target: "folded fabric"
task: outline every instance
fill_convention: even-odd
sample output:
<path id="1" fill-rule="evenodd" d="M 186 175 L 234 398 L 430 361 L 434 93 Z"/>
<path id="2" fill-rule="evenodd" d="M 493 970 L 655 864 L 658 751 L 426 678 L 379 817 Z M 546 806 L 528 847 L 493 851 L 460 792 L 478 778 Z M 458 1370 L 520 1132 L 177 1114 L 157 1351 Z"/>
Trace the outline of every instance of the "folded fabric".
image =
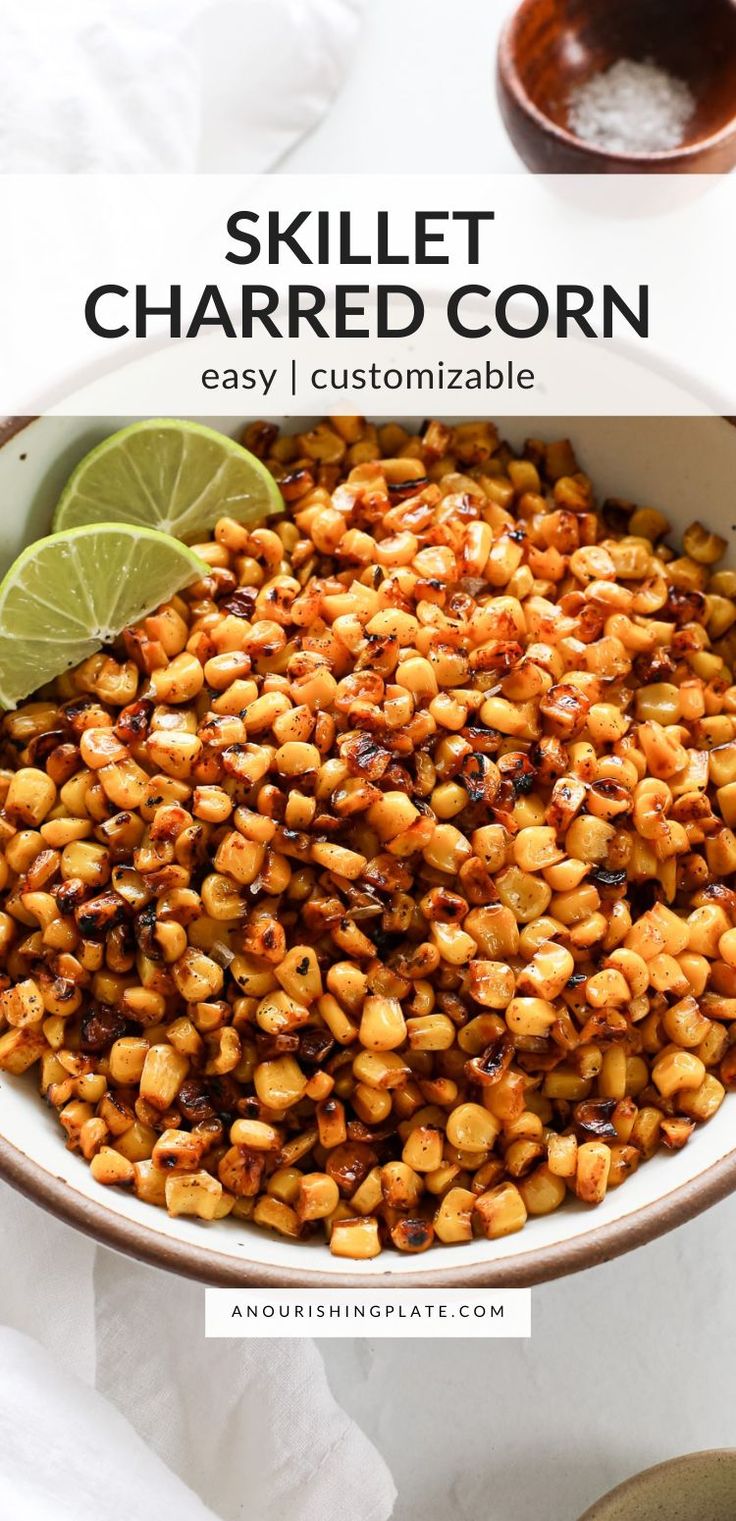
<path id="1" fill-rule="evenodd" d="M 197 59 L 187 40 L 187 29 L 199 7 L 199 0 L 144 0 L 129 0 L 122 6 L 109 0 L 64 0 L 64 4 L 18 5 L 2 0 L 3 44 L 0 54 L 0 172 L 186 171 L 195 167 L 200 133 L 200 79 Z"/>
<path id="2" fill-rule="evenodd" d="M 181 172 L 267 169 L 324 114 L 341 83 L 365 0 L 124 0 L 73 0 L 24 6 L 0 0 L 4 36 L 0 59 L 0 172 Z"/>
<path id="3" fill-rule="evenodd" d="M 0 1337 L 0 1521 L 128 1521 L 172 1515 L 182 1521 L 343 1521 L 388 1521 L 396 1498 L 392 1480 L 377 1451 L 331 1396 L 318 1348 L 307 1340 L 205 1340 L 202 1287 L 136 1263 L 97 1246 L 0 1184 L 0 1272 L 3 1284 Z"/>
<path id="4" fill-rule="evenodd" d="M 58 1363 L 32 1339 L 16 1331 L 0 1327 L 0 1364 L 4 1373 L 0 1385 L 0 1521 L 98 1521 L 123 1521 L 130 1516 L 139 1521 L 159 1521 L 162 1516 L 176 1516 L 177 1521 L 216 1521 L 211 1511 L 161 1462 L 111 1404 Z M 74 1347 L 70 1342 L 69 1359 L 73 1363 Z"/>
<path id="5" fill-rule="evenodd" d="M 198 168 L 214 172 L 259 172 L 269 169 L 324 117 L 343 83 L 357 39 L 367 0 L 221 0 L 200 14 L 195 30 L 202 67 L 202 134 Z"/>

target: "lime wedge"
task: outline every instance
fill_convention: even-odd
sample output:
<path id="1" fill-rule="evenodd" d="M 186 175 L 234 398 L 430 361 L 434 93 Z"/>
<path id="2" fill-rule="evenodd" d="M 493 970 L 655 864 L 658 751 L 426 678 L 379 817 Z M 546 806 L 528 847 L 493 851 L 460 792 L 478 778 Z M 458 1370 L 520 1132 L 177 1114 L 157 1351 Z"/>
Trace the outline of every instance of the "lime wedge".
<path id="1" fill-rule="evenodd" d="M 194 552 L 162 532 L 118 524 L 100 524 L 78 528 L 41 539 L 22 551 L 0 584 L 0 704 L 7 709 L 56 676 L 90 656 L 119 633 L 207 572 L 205 564 Z"/>
<path id="2" fill-rule="evenodd" d="M 56 531 L 94 522 L 125 522 L 161 530 L 190 543 L 214 524 L 219 516 L 230 516 L 241 522 L 253 522 L 283 510 L 283 501 L 275 481 L 262 462 L 230 438 L 198 423 L 156 418 L 135 423 L 110 436 L 82 459 L 64 488 L 52 524 Z"/>

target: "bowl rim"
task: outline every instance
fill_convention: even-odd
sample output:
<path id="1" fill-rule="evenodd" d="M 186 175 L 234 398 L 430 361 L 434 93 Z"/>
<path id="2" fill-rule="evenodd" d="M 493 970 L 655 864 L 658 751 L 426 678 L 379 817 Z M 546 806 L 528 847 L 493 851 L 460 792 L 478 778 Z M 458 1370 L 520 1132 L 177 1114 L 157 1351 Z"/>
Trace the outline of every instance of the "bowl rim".
<path id="1" fill-rule="evenodd" d="M 0 1178 L 51 1214 L 100 1243 L 146 1263 L 213 1286 L 338 1289 L 360 1287 L 380 1291 L 396 1285 L 402 1288 L 527 1288 L 605 1263 L 656 1239 L 692 1219 L 736 1191 L 736 1143 L 732 1151 L 671 1192 L 606 1225 L 598 1225 L 569 1240 L 543 1248 L 529 1249 L 510 1257 L 463 1266 L 458 1254 L 448 1252 L 447 1265 L 422 1272 L 370 1276 L 357 1272 L 328 1273 L 319 1269 L 278 1266 L 169 1238 L 156 1229 L 119 1215 L 74 1188 L 33 1160 L 16 1145 L 0 1135 Z M 28 416 L 0 418 L 0 449 L 41 418 Z M 735 426 L 736 418 L 723 419 Z"/>
<path id="2" fill-rule="evenodd" d="M 577 1521 L 605 1521 L 605 1512 L 601 1513 L 601 1507 L 606 1507 L 609 1502 L 626 1497 L 636 1497 L 646 1486 L 651 1479 L 665 1471 L 679 1469 L 683 1471 L 692 1467 L 702 1466 L 704 1462 L 723 1461 L 736 1468 L 736 1448 L 716 1448 L 700 1450 L 691 1453 L 681 1454 L 653 1465 L 631 1476 L 600 1497 L 579 1517 Z"/>
<path id="3" fill-rule="evenodd" d="M 694 1218 L 736 1191 L 736 1149 L 672 1192 L 607 1225 L 595 1226 L 575 1238 L 540 1249 L 529 1249 L 515 1256 L 464 1266 L 458 1255 L 448 1252 L 448 1265 L 423 1272 L 370 1276 L 360 1273 L 327 1273 L 321 1269 L 276 1267 L 267 1263 L 172 1239 L 154 1229 L 115 1213 L 53 1175 L 5 1138 L 0 1136 L 0 1177 L 30 1200 L 100 1244 L 144 1262 L 212 1286 L 335 1289 L 366 1288 L 379 1292 L 389 1288 L 529 1288 L 608 1262 L 654 1240 Z"/>
<path id="4" fill-rule="evenodd" d="M 736 134 L 736 113 L 718 130 L 693 142 L 670 149 L 644 153 L 611 152 L 576 135 L 568 129 L 555 122 L 540 109 L 528 94 L 516 62 L 515 44 L 522 19 L 533 11 L 539 0 L 520 0 L 518 6 L 504 24 L 500 34 L 497 50 L 497 76 L 503 88 L 512 96 L 515 103 L 539 128 L 567 149 L 571 149 L 591 159 L 595 158 L 627 167 L 660 164 L 666 167 L 693 159 L 702 153 L 716 147 Z"/>

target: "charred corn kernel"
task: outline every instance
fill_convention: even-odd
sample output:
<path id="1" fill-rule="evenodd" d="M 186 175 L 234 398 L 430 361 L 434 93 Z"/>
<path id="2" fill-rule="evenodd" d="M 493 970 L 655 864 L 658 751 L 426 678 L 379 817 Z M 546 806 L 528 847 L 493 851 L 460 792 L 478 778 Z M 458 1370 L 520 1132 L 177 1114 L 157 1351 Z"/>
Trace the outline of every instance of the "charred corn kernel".
<path id="1" fill-rule="evenodd" d="M 445 1194 L 434 1216 L 434 1229 L 439 1240 L 445 1244 L 453 1244 L 472 1240 L 473 1232 L 473 1212 L 477 1196 L 467 1188 L 457 1186 L 449 1189 Z"/>
<path id="2" fill-rule="evenodd" d="M 687 555 L 699 564 L 708 565 L 716 563 L 724 554 L 727 546 L 725 540 L 704 528 L 698 521 L 694 521 L 685 531 L 683 538 L 683 546 Z"/>
<path id="3" fill-rule="evenodd" d="M 204 683 L 204 670 L 195 655 L 185 651 L 176 655 L 166 667 L 152 671 L 151 681 L 157 701 L 169 704 L 177 704 L 189 701 L 198 695 Z"/>
<path id="4" fill-rule="evenodd" d="M 113 1186 L 132 1187 L 134 1182 L 134 1165 L 126 1158 L 111 1147 L 103 1145 L 90 1159 L 90 1171 L 96 1182 L 106 1186 Z"/>
<path id="5" fill-rule="evenodd" d="M 404 1161 L 387 1163 L 381 1170 L 381 1183 L 383 1199 L 389 1208 L 401 1211 L 410 1211 L 417 1207 L 423 1191 L 423 1186 L 420 1176 L 408 1165 Z"/>
<path id="6" fill-rule="evenodd" d="M 137 1036 L 124 1036 L 117 1039 L 110 1048 L 109 1059 L 109 1070 L 112 1081 L 125 1087 L 132 1086 L 140 1083 L 145 1063 L 150 1047 L 149 1043 L 145 1038 Z"/>
<path id="7" fill-rule="evenodd" d="M 259 1099 L 267 1108 L 276 1111 L 289 1108 L 300 1100 L 306 1087 L 307 1080 L 297 1061 L 292 1056 L 283 1056 L 262 1062 L 256 1066 L 254 1074 L 254 1085 Z"/>
<path id="8" fill-rule="evenodd" d="M 230 876 L 239 884 L 247 886 L 254 882 L 263 865 L 266 853 L 264 845 L 246 838 L 236 830 L 226 835 L 220 844 L 215 857 L 215 866 L 217 871 Z"/>
<path id="9" fill-rule="evenodd" d="M 192 1003 L 196 1003 L 216 997 L 223 987 L 224 977 L 222 969 L 215 961 L 193 947 L 189 947 L 184 953 L 172 966 L 172 976 L 177 989 L 183 998 Z"/>
<path id="10" fill-rule="evenodd" d="M 23 767 L 13 774 L 6 794 L 4 806 L 7 814 L 18 825 L 30 825 L 34 828 L 41 824 L 54 805 L 57 795 L 57 789 L 50 777 L 45 772 L 33 767 Z"/>
<path id="11" fill-rule="evenodd" d="M 443 1135 L 441 1130 L 428 1126 L 416 1126 L 410 1133 L 405 1142 L 402 1153 L 402 1159 L 414 1172 L 423 1174 L 435 1171 L 441 1165 L 443 1150 Z"/>
<path id="12" fill-rule="evenodd" d="M 367 864 L 366 857 L 357 852 L 336 844 L 317 841 L 312 847 L 312 860 L 325 869 L 349 880 L 355 880 L 361 876 Z"/>
<path id="13" fill-rule="evenodd" d="M 113 1143 L 114 1149 L 131 1162 L 136 1163 L 150 1158 L 157 1139 L 157 1133 L 149 1126 L 135 1119 L 122 1133 L 117 1135 Z M 107 1122 L 107 1113 L 105 1117 Z"/>
<path id="14" fill-rule="evenodd" d="M 481 1105 L 474 1103 L 464 1103 L 455 1108 L 448 1117 L 446 1129 L 447 1138 L 450 1144 L 460 1150 L 468 1152 L 483 1152 L 493 1146 L 500 1132 L 500 1122 Z"/>
<path id="15" fill-rule="evenodd" d="M 613 1046 L 604 1052 L 598 1076 L 597 1085 L 598 1093 L 602 1098 L 609 1099 L 623 1100 L 627 1093 L 628 1075 L 628 1063 L 626 1053 L 622 1048 Z"/>
<path id="16" fill-rule="evenodd" d="M 522 974 L 520 982 L 526 992 L 527 986 L 547 1005 L 560 994 L 572 975 L 575 967 L 574 958 L 566 948 L 551 941 L 544 941 L 535 953 Z"/>
<path id="17" fill-rule="evenodd" d="M 527 924 L 543 915 L 550 905 L 552 893 L 548 884 L 533 874 L 523 872 L 515 865 L 510 865 L 496 877 L 495 887 L 501 903 L 510 909 L 518 923 Z"/>
<path id="18" fill-rule="evenodd" d="M 417 1215 L 413 1217 L 401 1216 L 389 1225 L 389 1233 L 392 1244 L 399 1250 L 415 1254 L 427 1250 L 432 1244 L 434 1237 L 434 1231 L 432 1223 L 422 1216 Z"/>
<path id="19" fill-rule="evenodd" d="M 591 1087 L 591 1078 L 582 1077 L 576 1071 L 562 1065 L 546 1075 L 543 1085 L 543 1091 L 546 1098 L 573 1101 L 582 1100 L 589 1095 Z"/>
<path id="20" fill-rule="evenodd" d="M 682 1050 L 666 1050 L 655 1062 L 652 1069 L 652 1078 L 656 1087 L 663 1097 L 668 1098 L 685 1090 L 690 1091 L 699 1089 L 706 1078 L 706 1070 L 702 1061 L 690 1051 Z"/>
<path id="21" fill-rule="evenodd" d="M 588 1002 L 595 1008 L 604 1008 L 610 1005 L 623 1005 L 629 1002 L 631 996 L 629 986 L 622 972 L 610 967 L 602 970 L 587 979 L 585 986 L 585 995 Z"/>
<path id="22" fill-rule="evenodd" d="M 557 1018 L 557 1014 L 553 1005 L 546 999 L 534 997 L 514 997 L 506 1009 L 506 1021 L 510 1030 L 517 1036 L 543 1036 L 547 1034 Z"/>
<path id="23" fill-rule="evenodd" d="M 207 785 L 195 788 L 192 799 L 192 812 L 195 817 L 205 822 L 217 824 L 225 822 L 233 810 L 233 803 L 231 797 L 220 787 L 213 785 Z"/>
<path id="24" fill-rule="evenodd" d="M 517 1186 L 528 1216 L 543 1216 L 554 1212 L 564 1201 L 567 1191 L 565 1181 L 551 1170 L 548 1164 L 543 1164 L 528 1176 L 519 1180 Z"/>
<path id="25" fill-rule="evenodd" d="M 527 1211 L 521 1194 L 517 1186 L 510 1182 L 504 1182 L 475 1198 L 473 1217 L 478 1224 L 481 1234 L 490 1240 L 495 1240 L 516 1232 L 522 1229 L 527 1219 Z"/>
<path id="26" fill-rule="evenodd" d="M 150 1045 L 146 1052 L 140 1078 L 140 1092 L 142 1097 L 157 1110 L 164 1112 L 172 1105 L 189 1069 L 189 1060 L 167 1044 Z"/>
<path id="27" fill-rule="evenodd" d="M 687 996 L 664 1010 L 662 1017 L 663 1030 L 668 1039 L 680 1048 L 697 1048 L 706 1038 L 711 1028 L 711 1022 L 702 1014 L 696 998 L 692 996 Z"/>
<path id="28" fill-rule="evenodd" d="M 284 776 L 302 776 L 309 772 L 318 770 L 321 762 L 320 752 L 315 745 L 302 742 L 290 741 L 280 746 L 274 758 L 277 769 Z"/>
<path id="29" fill-rule="evenodd" d="M 453 966 L 466 966 L 478 948 L 477 943 L 471 936 L 458 926 L 436 922 L 431 925 L 430 932 L 431 940 L 439 952 L 442 960 Z"/>
<path id="30" fill-rule="evenodd" d="M 268 1180 L 267 1187 L 267 1192 L 270 1197 L 278 1200 L 282 1203 L 295 1208 L 299 1194 L 301 1174 L 297 1168 L 289 1167 L 282 1167 L 272 1173 Z"/>
<path id="31" fill-rule="evenodd" d="M 101 768 L 97 774 L 101 786 L 107 798 L 119 809 L 134 810 L 140 806 L 148 792 L 149 779 L 145 771 L 132 758 L 116 763 L 111 763 Z M 169 741 L 173 740 L 173 735 L 168 737 Z M 149 753 L 152 746 L 149 740 Z"/>
<path id="32" fill-rule="evenodd" d="M 716 1113 L 725 1097 L 725 1087 L 713 1074 L 707 1073 L 698 1089 L 681 1090 L 678 1094 L 678 1108 L 686 1115 L 701 1122 L 707 1121 Z"/>
<path id="33" fill-rule="evenodd" d="M 378 1256 L 381 1250 L 377 1218 L 368 1215 L 361 1217 L 336 1220 L 332 1227 L 329 1240 L 330 1251 L 335 1256 L 356 1260 L 365 1260 Z"/>
<path id="34" fill-rule="evenodd" d="M 455 1039 L 455 1027 L 448 1016 L 440 1014 L 428 1014 L 423 1016 L 411 1017 L 406 1020 L 407 1035 L 410 1049 L 416 1051 L 439 1051 L 448 1050 L 453 1046 Z"/>
<path id="35" fill-rule="evenodd" d="M 35 1064 L 48 1048 L 45 1036 L 39 1025 L 32 1025 L 21 1028 L 12 1028 L 7 1033 L 0 1035 L 0 1070 L 19 1075 Z"/>
<path id="36" fill-rule="evenodd" d="M 407 1028 L 400 1002 L 394 998 L 370 996 L 364 1000 L 359 1033 L 360 1042 L 368 1051 L 385 1052 L 394 1050 L 407 1039 Z"/>
<path id="37" fill-rule="evenodd" d="M 145 1202 L 161 1207 L 166 1208 L 166 1175 L 157 1169 L 150 1158 L 132 1163 L 133 1176 L 132 1181 L 135 1195 Z"/>
<path id="38" fill-rule="evenodd" d="M 315 1172 L 301 1175 L 297 1200 L 295 1206 L 297 1217 L 301 1222 L 323 1219 L 333 1214 L 339 1203 L 340 1196 L 337 1183 L 325 1173 Z"/>
<path id="39" fill-rule="evenodd" d="M 390 841 L 411 827 L 419 816 L 419 812 L 406 795 L 397 791 L 387 791 L 368 809 L 367 816 L 369 824 L 381 841 Z"/>
<path id="40" fill-rule="evenodd" d="M 575 1193 L 582 1202 L 590 1204 L 600 1204 L 606 1196 L 611 1165 L 611 1149 L 602 1142 L 590 1141 L 579 1146 L 577 1156 L 577 1168 L 575 1178 Z"/>
<path id="41" fill-rule="evenodd" d="M 151 1159 L 155 1167 L 164 1172 L 191 1172 L 197 1170 L 209 1144 L 208 1137 L 204 1134 L 173 1129 L 168 1129 L 160 1135 L 154 1146 Z"/>
<path id="42" fill-rule="evenodd" d="M 282 989 L 268 994 L 260 1001 L 255 1012 L 256 1021 L 261 1029 L 274 1036 L 298 1029 L 309 1021 L 310 1016 L 308 1006 L 299 1003 Z"/>
<path id="43" fill-rule="evenodd" d="M 428 865 L 448 874 L 456 874 L 462 865 L 472 854 L 472 848 L 469 841 L 455 826 L 448 824 L 440 824 L 435 828 L 430 841 L 424 849 L 424 859 Z"/>
<path id="44" fill-rule="evenodd" d="M 521 829 L 514 839 L 513 848 L 515 863 L 524 871 L 531 872 L 540 871 L 562 860 L 563 852 L 558 846 L 554 829 L 546 826 L 532 827 Z"/>
<path id="45" fill-rule="evenodd" d="M 281 962 L 275 969 L 275 974 L 282 987 L 293 999 L 301 1003 L 310 1003 L 321 997 L 323 993 L 322 979 L 316 955 L 313 949 L 306 945 L 296 945 L 289 951 Z"/>
<path id="46" fill-rule="evenodd" d="M 165 1200 L 168 1213 L 174 1217 L 191 1215 L 201 1219 L 210 1221 L 215 1219 L 223 1191 L 221 1183 L 205 1170 L 188 1173 L 173 1174 L 165 1179 Z"/>
<path id="47" fill-rule="evenodd" d="M 372 1088 L 384 1090 L 404 1087 L 410 1075 L 410 1070 L 405 1060 L 393 1051 L 362 1051 L 355 1058 L 352 1065 L 353 1073 L 357 1080 Z"/>
<path id="48" fill-rule="evenodd" d="M 46 1011 L 43 997 L 39 988 L 33 978 L 27 978 L 4 991 L 0 995 L 0 1017 L 16 1028 L 37 1025 L 44 1017 Z"/>
<path id="49" fill-rule="evenodd" d="M 552 1133 L 547 1138 L 548 1166 L 552 1174 L 563 1179 L 573 1178 L 576 1173 L 578 1144 L 574 1134 L 564 1134 L 560 1135 Z"/>

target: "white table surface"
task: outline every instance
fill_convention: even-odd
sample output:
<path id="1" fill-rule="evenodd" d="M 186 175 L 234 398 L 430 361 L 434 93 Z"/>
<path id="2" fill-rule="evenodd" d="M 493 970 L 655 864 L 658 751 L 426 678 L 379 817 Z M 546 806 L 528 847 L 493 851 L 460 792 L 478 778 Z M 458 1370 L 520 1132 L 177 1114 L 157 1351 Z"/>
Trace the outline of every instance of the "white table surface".
<path id="1" fill-rule="evenodd" d="M 673 1456 L 710 1447 L 736 1446 L 736 1360 L 732 1349 L 736 1319 L 733 1261 L 736 1238 L 736 1197 L 663 1238 L 617 1261 L 533 1290 L 533 1333 L 531 1341 L 329 1341 L 321 1343 L 334 1393 L 368 1433 L 391 1466 L 400 1494 L 394 1521 L 574 1521 L 597 1497 L 636 1471 Z"/>
<path id="2" fill-rule="evenodd" d="M 280 169 L 289 172 L 417 173 L 512 172 L 523 168 L 501 122 L 495 96 L 495 62 L 497 39 L 503 22 L 517 0 L 367 0 L 367 13 L 355 63 L 337 101 L 323 122 L 284 159 Z"/>

